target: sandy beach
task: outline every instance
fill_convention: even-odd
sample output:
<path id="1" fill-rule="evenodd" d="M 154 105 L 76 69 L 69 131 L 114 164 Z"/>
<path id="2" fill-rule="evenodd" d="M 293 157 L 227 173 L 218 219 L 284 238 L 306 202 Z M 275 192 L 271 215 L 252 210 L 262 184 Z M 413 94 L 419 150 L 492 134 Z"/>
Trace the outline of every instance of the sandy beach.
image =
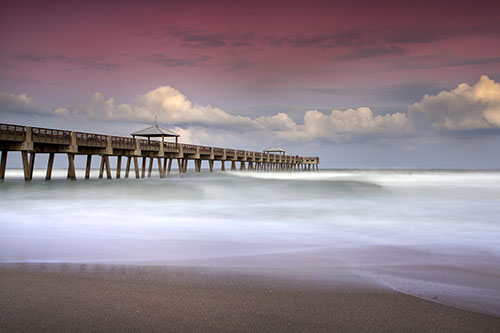
<path id="1" fill-rule="evenodd" d="M 456 332 L 460 331 L 495 332 L 500 331 L 500 318 L 446 306 L 389 290 L 366 287 L 346 289 L 323 283 L 255 274 L 251 272 L 224 270 L 212 268 L 175 268 L 143 266 L 46 264 L 2 264 L 0 268 L 0 330 L 5 331 L 138 331 L 346 331 L 367 332 L 381 331 Z"/>

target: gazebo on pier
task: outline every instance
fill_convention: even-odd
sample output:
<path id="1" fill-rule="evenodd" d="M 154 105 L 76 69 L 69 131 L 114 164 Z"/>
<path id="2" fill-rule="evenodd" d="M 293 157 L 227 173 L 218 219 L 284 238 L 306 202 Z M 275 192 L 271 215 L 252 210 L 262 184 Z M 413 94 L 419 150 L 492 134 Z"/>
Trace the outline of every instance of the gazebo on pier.
<path id="1" fill-rule="evenodd" d="M 161 137 L 162 139 L 162 145 L 164 142 L 164 138 L 167 137 L 175 137 L 175 142 L 177 145 L 179 135 L 171 131 L 161 127 L 155 122 L 153 126 L 131 133 L 132 137 L 135 139 L 136 136 L 145 137 L 147 137 L 149 142 L 151 137 Z"/>
<path id="2" fill-rule="evenodd" d="M 275 146 L 268 148 L 263 151 L 265 153 L 279 153 L 281 155 L 285 155 L 285 150 L 279 147 Z"/>

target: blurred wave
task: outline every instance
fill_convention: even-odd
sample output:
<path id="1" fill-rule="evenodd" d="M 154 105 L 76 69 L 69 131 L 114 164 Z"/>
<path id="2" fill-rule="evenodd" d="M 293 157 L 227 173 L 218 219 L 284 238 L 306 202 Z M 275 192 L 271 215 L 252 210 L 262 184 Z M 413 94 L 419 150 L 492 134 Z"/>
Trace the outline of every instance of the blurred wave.
<path id="1" fill-rule="evenodd" d="M 83 170 L 77 170 L 78 182 L 65 181 L 65 170 L 54 170 L 53 181 L 44 182 L 44 170 L 35 170 L 33 182 L 24 183 L 21 170 L 8 169 L 6 182 L 0 183 L 0 262 L 127 262 L 169 265 L 205 265 L 275 269 L 285 269 L 291 272 L 316 272 L 323 277 L 335 279 L 335 270 L 341 268 L 405 292 L 431 298 L 438 297 L 450 303 L 500 315 L 500 171 L 367 170 L 326 170 L 318 172 L 229 172 L 173 174 L 166 178 L 97 180 L 97 171 L 93 170 L 91 180 L 83 180 Z"/>

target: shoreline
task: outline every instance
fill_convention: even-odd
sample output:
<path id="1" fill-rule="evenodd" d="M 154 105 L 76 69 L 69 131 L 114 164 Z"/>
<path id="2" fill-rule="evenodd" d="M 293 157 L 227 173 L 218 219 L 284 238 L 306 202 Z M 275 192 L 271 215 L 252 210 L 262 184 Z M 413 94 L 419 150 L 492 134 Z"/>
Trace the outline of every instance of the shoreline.
<path id="1" fill-rule="evenodd" d="M 274 331 L 278 330 L 297 331 L 469 331 L 476 330 L 493 332 L 500 330 L 500 318 L 448 306 L 376 286 L 345 286 L 265 274 L 257 271 L 212 268 L 87 264 L 0 264 L 0 329 L 7 331 L 102 330 L 197 331 Z"/>

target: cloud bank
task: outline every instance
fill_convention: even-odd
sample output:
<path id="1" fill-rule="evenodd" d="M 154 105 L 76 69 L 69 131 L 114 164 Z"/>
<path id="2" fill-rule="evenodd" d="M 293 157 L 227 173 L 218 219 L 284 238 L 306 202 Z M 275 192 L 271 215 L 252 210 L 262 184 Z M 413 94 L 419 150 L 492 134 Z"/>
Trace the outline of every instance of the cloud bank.
<path id="1" fill-rule="evenodd" d="M 33 113 L 46 112 L 42 108 L 38 107 L 34 100 L 30 97 L 25 94 L 19 94 L 17 95 L 8 93 L 0 90 L 0 113 L 6 112 L 13 113 Z"/>
<path id="2" fill-rule="evenodd" d="M 408 108 L 410 117 L 418 124 L 428 126 L 439 131 L 467 131 L 500 128 L 500 85 L 483 74 L 478 82 L 471 86 L 466 83 L 459 84 L 456 88 L 450 91 L 442 91 L 436 95 L 425 95 L 420 102 L 415 103 Z"/>
<path id="3" fill-rule="evenodd" d="M 375 137 L 380 138 L 406 136 L 413 132 L 412 125 L 404 113 L 400 113 L 381 115 L 374 115 L 371 109 L 364 107 L 342 111 L 334 109 L 329 115 L 315 110 L 305 112 L 302 125 L 297 123 L 285 113 L 280 113 L 270 116 L 262 116 L 254 119 L 244 116 L 231 114 L 219 108 L 208 105 L 195 104 L 179 91 L 169 86 L 162 86 L 137 97 L 135 105 L 121 104 L 116 106 L 113 98 L 106 98 L 100 93 L 94 93 L 90 106 L 77 108 L 70 112 L 67 108 L 58 108 L 54 112 L 61 115 L 72 115 L 77 117 L 136 122 L 152 122 L 157 116 L 160 123 L 179 126 L 197 126 L 223 129 L 229 132 L 247 133 L 254 137 L 273 137 L 290 142 L 320 140 L 334 142 L 349 142 L 366 140 Z"/>
<path id="4" fill-rule="evenodd" d="M 465 83 L 450 91 L 442 91 L 435 95 L 425 95 L 420 102 L 410 105 L 407 112 L 399 112 L 377 116 L 369 107 L 350 108 L 345 110 L 334 109 L 329 114 L 312 109 L 305 112 L 301 123 L 297 122 L 285 113 L 255 118 L 229 113 L 217 107 L 194 103 L 178 90 L 169 86 L 161 86 L 137 97 L 134 104 L 117 104 L 112 97 L 107 98 L 101 93 L 95 93 L 88 105 L 76 107 L 58 107 L 52 110 L 37 105 L 33 99 L 24 94 L 15 95 L 0 91 L 0 103 L 3 112 L 49 114 L 53 116 L 138 123 L 151 123 L 157 116 L 160 123 L 173 127 L 189 138 L 193 131 L 206 138 L 211 133 L 222 141 L 223 137 L 234 139 L 238 136 L 243 136 L 252 142 L 256 140 L 299 142 L 322 141 L 336 143 L 360 142 L 372 140 L 388 139 L 418 135 L 418 131 L 432 130 L 443 133 L 500 129 L 500 84 L 482 75 L 478 82 L 471 86 Z"/>

